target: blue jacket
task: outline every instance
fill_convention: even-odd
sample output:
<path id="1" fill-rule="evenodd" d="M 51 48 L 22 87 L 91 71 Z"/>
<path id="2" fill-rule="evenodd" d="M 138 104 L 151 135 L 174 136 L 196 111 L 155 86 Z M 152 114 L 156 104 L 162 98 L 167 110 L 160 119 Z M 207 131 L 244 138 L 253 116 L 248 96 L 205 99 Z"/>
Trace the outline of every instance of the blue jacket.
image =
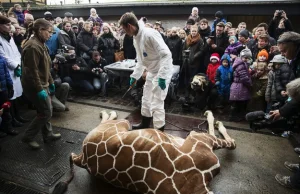
<path id="1" fill-rule="evenodd" d="M 10 76 L 9 72 L 7 68 L 7 62 L 1 55 L 0 57 L 0 92 L 5 91 L 7 91 L 7 88 L 8 86 L 12 88 L 13 86 L 13 82 Z"/>
<path id="2" fill-rule="evenodd" d="M 20 26 L 23 26 L 24 22 L 24 14 L 22 12 L 14 11 L 15 15 L 16 14 L 18 22 Z"/>
<path id="3" fill-rule="evenodd" d="M 57 54 L 58 44 L 58 34 L 60 31 L 60 29 L 55 26 L 54 25 L 54 29 L 55 33 L 46 41 L 46 44 L 49 49 L 49 55 L 51 56 L 55 56 Z"/>
<path id="4" fill-rule="evenodd" d="M 223 22 L 225 25 L 226 23 L 227 22 L 225 18 L 221 18 L 223 19 L 219 19 L 217 20 L 215 19 L 212 24 L 211 29 L 211 34 L 214 34 L 215 32 L 216 25 L 220 22 Z"/>
<path id="5" fill-rule="evenodd" d="M 224 95 L 229 97 L 230 89 L 231 84 L 233 80 L 233 71 L 232 67 L 230 63 L 230 57 L 228 54 L 224 54 L 221 59 L 221 64 L 217 70 L 215 80 L 218 87 L 218 91 L 219 95 L 225 96 Z M 228 64 L 227 68 L 222 65 L 222 62 L 223 60 L 227 60 L 229 64 Z"/>

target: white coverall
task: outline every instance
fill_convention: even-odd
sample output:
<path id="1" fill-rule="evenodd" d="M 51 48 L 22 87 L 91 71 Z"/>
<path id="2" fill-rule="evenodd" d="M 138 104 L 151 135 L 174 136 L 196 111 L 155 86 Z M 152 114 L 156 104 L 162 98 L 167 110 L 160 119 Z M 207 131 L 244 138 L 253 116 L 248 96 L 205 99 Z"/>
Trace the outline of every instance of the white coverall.
<path id="1" fill-rule="evenodd" d="M 137 56 L 137 64 L 133 72 L 130 77 L 134 78 L 137 80 L 140 78 L 145 68 L 147 72 L 146 80 L 143 91 L 141 114 L 146 117 L 153 117 L 153 122 L 154 128 L 159 129 L 165 125 L 165 118 L 164 101 L 167 95 L 168 91 L 169 84 L 171 79 L 173 70 L 173 66 L 172 55 L 168 47 L 165 43 L 160 33 L 153 29 L 144 27 L 144 22 L 141 20 L 138 22 L 139 28 L 138 34 L 134 38 L 134 45 L 136 50 Z M 160 78 L 165 79 L 166 87 L 163 91 L 158 85 L 158 79 Z"/>

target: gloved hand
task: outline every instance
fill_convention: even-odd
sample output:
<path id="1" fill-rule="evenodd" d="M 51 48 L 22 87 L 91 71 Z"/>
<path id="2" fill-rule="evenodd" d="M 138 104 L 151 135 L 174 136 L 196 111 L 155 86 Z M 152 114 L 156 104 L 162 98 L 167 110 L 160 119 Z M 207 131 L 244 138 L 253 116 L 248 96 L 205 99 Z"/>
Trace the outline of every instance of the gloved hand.
<path id="1" fill-rule="evenodd" d="M 55 84 L 54 83 L 49 85 L 49 89 L 50 93 L 55 93 Z"/>
<path id="2" fill-rule="evenodd" d="M 166 87 L 166 84 L 165 79 L 159 78 L 158 80 L 158 84 L 163 91 Z"/>
<path id="3" fill-rule="evenodd" d="M 137 84 L 133 82 L 136 82 L 136 79 L 131 77 L 130 80 L 130 86 L 133 86 L 133 87 Z M 133 84 L 134 84 L 135 85 L 133 85 Z"/>
<path id="4" fill-rule="evenodd" d="M 20 77 L 21 75 L 21 66 L 20 68 L 19 66 L 14 69 L 14 74 L 16 77 Z"/>
<path id="5" fill-rule="evenodd" d="M 37 93 L 39 99 L 42 100 L 46 100 L 46 99 L 48 95 L 47 93 L 44 89 L 39 92 L 38 91 L 38 95 Z"/>

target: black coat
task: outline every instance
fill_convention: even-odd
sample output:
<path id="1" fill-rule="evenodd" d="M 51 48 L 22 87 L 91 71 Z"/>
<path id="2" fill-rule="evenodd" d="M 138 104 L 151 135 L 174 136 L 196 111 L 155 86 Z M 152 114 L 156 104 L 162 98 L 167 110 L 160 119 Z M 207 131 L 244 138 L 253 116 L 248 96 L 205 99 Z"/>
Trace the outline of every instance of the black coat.
<path id="1" fill-rule="evenodd" d="M 300 43 L 298 46 L 296 58 L 293 60 L 292 60 L 291 64 L 293 72 L 296 78 L 300 78 Z"/>
<path id="2" fill-rule="evenodd" d="M 182 47 L 182 42 L 181 38 L 177 35 L 175 36 L 171 36 L 166 39 L 166 44 L 169 48 L 172 54 L 173 64 L 176 65 L 181 65 L 178 63 L 180 63 L 179 61 L 181 57 Z"/>
<path id="3" fill-rule="evenodd" d="M 120 49 L 120 45 L 118 40 L 114 37 L 112 33 L 107 33 L 109 34 L 104 34 L 99 38 L 98 43 L 98 49 L 102 57 L 105 58 L 108 64 L 114 63 L 115 61 L 114 53 L 118 50 Z"/>
<path id="4" fill-rule="evenodd" d="M 74 64 L 73 62 L 73 65 L 76 64 L 80 67 L 80 70 L 73 70 L 72 68 L 71 73 L 71 78 L 74 80 L 90 80 L 90 76 L 91 70 L 84 59 L 80 57 L 77 57 L 75 62 Z"/>
<path id="5" fill-rule="evenodd" d="M 127 59 L 135 59 L 136 57 L 136 52 L 135 48 L 133 44 L 133 37 L 126 34 L 125 34 L 123 42 L 123 44 L 124 58 Z"/>
<path id="6" fill-rule="evenodd" d="M 77 38 L 77 42 L 78 50 L 80 53 L 80 54 L 86 52 L 84 53 L 88 53 L 90 51 L 97 50 L 98 46 L 98 42 L 96 37 L 94 36 L 92 32 L 87 32 L 87 31 L 83 29 L 79 34 Z"/>
<path id="7" fill-rule="evenodd" d="M 203 40 L 206 42 L 206 39 L 210 36 L 211 30 L 210 26 L 207 27 L 207 28 L 203 30 L 199 27 L 198 30 L 198 32 Z"/>
<path id="8" fill-rule="evenodd" d="M 61 30 L 58 34 L 59 49 L 60 47 L 61 49 L 63 45 L 71 46 L 75 48 L 76 46 L 76 39 L 75 34 L 71 31 L 68 33 L 63 30 Z"/>
<path id="9" fill-rule="evenodd" d="M 290 20 L 285 20 L 284 23 L 285 28 L 283 29 L 279 29 L 278 26 L 281 18 L 272 19 L 269 24 L 268 33 L 268 34 L 276 40 L 278 40 L 279 36 L 284 32 L 291 31 L 293 31 L 293 28 L 291 23 Z"/>
<path id="10" fill-rule="evenodd" d="M 220 36 L 214 36 L 212 39 L 213 44 L 216 44 L 217 46 L 217 47 L 213 49 L 210 45 L 209 48 L 209 55 L 211 55 L 213 53 L 217 53 L 220 55 L 218 56 L 223 56 L 224 53 L 226 48 L 229 46 L 228 36 L 224 33 Z"/>
<path id="11" fill-rule="evenodd" d="M 292 70 L 292 66 L 288 64 L 284 64 L 277 70 L 275 70 L 275 80 L 276 98 L 277 100 L 283 103 L 286 99 L 287 98 L 282 97 L 281 92 L 282 91 L 286 91 L 286 85 L 295 78 L 294 74 Z"/>

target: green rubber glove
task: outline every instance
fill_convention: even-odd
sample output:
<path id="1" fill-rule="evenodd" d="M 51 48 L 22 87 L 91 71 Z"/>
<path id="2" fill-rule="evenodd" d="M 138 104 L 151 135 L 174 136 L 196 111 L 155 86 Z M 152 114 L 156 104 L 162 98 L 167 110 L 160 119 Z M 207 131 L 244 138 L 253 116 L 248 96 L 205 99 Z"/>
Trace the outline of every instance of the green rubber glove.
<path id="1" fill-rule="evenodd" d="M 166 88 L 166 84 L 165 79 L 159 78 L 158 80 L 158 84 L 161 89 L 164 90 Z"/>
<path id="2" fill-rule="evenodd" d="M 46 99 L 48 95 L 46 91 L 44 90 L 40 90 L 42 91 L 38 92 L 38 94 L 37 94 L 39 99 L 42 100 L 46 100 Z"/>
<path id="3" fill-rule="evenodd" d="M 21 67 L 18 67 L 14 69 L 14 74 L 16 77 L 20 77 L 21 75 Z"/>
<path id="4" fill-rule="evenodd" d="M 133 88 L 136 84 L 134 83 L 136 80 L 135 78 L 132 78 L 132 77 L 130 78 L 130 86 L 132 86 L 133 85 Z M 134 85 L 133 84 L 134 84 Z"/>
<path id="5" fill-rule="evenodd" d="M 55 87 L 54 83 L 49 85 L 49 89 L 50 93 L 55 93 Z"/>

